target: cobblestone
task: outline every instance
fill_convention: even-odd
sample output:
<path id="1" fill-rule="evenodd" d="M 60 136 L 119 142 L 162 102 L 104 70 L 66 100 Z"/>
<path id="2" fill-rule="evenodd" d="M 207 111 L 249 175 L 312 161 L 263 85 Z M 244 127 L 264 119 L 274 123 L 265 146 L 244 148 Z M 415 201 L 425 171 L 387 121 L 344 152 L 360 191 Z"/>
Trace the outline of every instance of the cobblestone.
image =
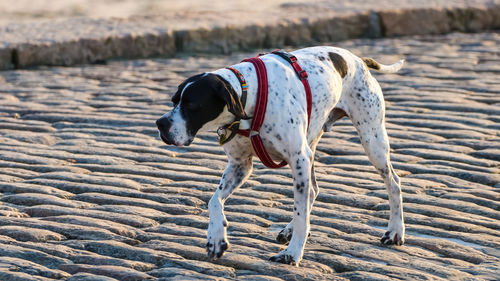
<path id="1" fill-rule="evenodd" d="M 403 247 L 381 246 L 378 239 L 385 231 L 389 208 L 383 183 L 365 155 L 350 121 L 340 120 L 318 145 L 316 166 L 320 192 L 311 216 L 312 233 L 300 268 L 272 263 L 266 259 L 284 247 L 273 240 L 280 229 L 290 221 L 293 199 L 289 167 L 270 171 L 255 159 L 255 170 L 249 181 L 226 202 L 231 248 L 221 260 L 207 260 L 204 246 L 208 219 L 207 204 L 227 162 L 213 132 L 201 133 L 192 146 L 179 148 L 165 145 L 158 139 L 154 121 L 172 106 L 170 96 L 185 77 L 229 65 L 254 54 L 234 54 L 229 56 L 189 57 L 112 62 L 108 64 L 62 68 L 41 67 L 36 70 L 0 71 L 0 255 L 0 280 L 198 280 L 348 280 L 385 280 L 389 278 L 411 280 L 496 280 L 500 274 L 500 195 L 500 133 L 499 33 L 412 37 L 393 39 L 348 41 L 338 44 L 360 55 L 373 57 L 382 62 L 390 63 L 404 56 L 408 65 L 398 74 L 378 75 L 387 103 L 387 127 L 391 141 L 393 164 L 401 178 L 407 231 L 406 243 Z"/>

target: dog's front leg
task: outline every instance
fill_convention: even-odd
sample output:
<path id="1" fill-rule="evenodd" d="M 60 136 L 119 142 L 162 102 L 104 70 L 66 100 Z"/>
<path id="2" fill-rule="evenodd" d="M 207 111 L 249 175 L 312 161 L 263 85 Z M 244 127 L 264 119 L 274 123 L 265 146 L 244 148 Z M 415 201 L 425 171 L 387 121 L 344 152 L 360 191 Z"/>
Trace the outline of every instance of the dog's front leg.
<path id="1" fill-rule="evenodd" d="M 251 156 L 239 161 L 230 158 L 229 162 L 224 172 L 219 186 L 209 202 L 208 206 L 209 216 L 210 216 L 207 237 L 208 241 L 206 246 L 209 258 L 220 258 L 228 248 L 229 244 L 227 238 L 226 229 L 228 224 L 223 211 L 224 203 L 229 196 L 240 186 L 241 186 L 251 173 L 252 167 L 252 159 Z"/>
<path id="2" fill-rule="evenodd" d="M 315 175 L 314 158 L 311 162 L 311 176 L 310 174 L 312 184 L 312 188 L 310 191 L 310 198 L 309 196 L 310 205 L 309 207 L 311 211 L 314 202 L 319 193 L 319 187 Z M 279 233 L 276 238 L 277 242 L 283 244 L 287 244 L 291 240 L 293 232 L 293 218 L 292 221 L 283 229 Z M 320 132 L 315 141 L 311 145 L 312 154 L 315 154 L 316 147 L 322 135 Z M 310 236 L 310 233 L 307 235 Z"/>
<path id="3" fill-rule="evenodd" d="M 293 228 L 292 237 L 288 246 L 285 250 L 281 252 L 277 255 L 270 258 L 271 261 L 274 261 L 298 266 L 298 265 L 302 258 L 304 248 L 310 228 L 309 220 L 310 208 L 311 204 L 310 200 L 311 184 L 311 175 L 312 151 L 307 147 L 290 159 L 289 163 L 292 169 L 294 181 L 294 208 L 292 224 L 293 224 Z"/>

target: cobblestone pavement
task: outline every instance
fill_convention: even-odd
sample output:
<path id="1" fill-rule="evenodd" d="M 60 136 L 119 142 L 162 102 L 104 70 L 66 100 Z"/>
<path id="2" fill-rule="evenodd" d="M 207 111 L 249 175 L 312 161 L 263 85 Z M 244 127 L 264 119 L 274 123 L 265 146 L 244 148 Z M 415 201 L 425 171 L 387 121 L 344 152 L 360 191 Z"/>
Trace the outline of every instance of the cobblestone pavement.
<path id="1" fill-rule="evenodd" d="M 387 99 L 387 127 L 391 139 L 393 164 L 402 178 L 407 237 L 405 246 L 382 246 L 379 242 L 388 221 L 388 200 L 382 181 L 365 156 L 355 131 L 348 120 L 342 120 L 321 140 L 316 157 L 317 176 L 321 190 L 311 215 L 312 231 L 300 268 L 268 262 L 268 258 L 284 247 L 273 240 L 280 229 L 290 221 L 293 202 L 289 167 L 270 171 L 256 160 L 254 173 L 248 182 L 226 202 L 231 248 L 222 259 L 214 262 L 207 259 L 204 247 L 208 219 L 207 203 L 217 185 L 227 160 L 213 132 L 201 134 L 190 147 L 177 148 L 164 145 L 157 137 L 154 121 L 171 107 L 169 96 L 180 81 L 190 75 L 235 63 L 250 54 L 239 54 L 228 57 L 209 57 L 119 61 L 103 65 L 0 72 L 0 257 L 0 280 L 118 280 L 169 279 L 308 280 L 359 279 L 496 280 L 500 274 L 500 196 L 500 136 L 500 33 L 484 33 L 396 39 L 350 41 L 338 44 L 360 55 L 372 56 L 382 62 L 391 63 L 404 56 L 409 63 L 399 74 L 377 75 Z"/>

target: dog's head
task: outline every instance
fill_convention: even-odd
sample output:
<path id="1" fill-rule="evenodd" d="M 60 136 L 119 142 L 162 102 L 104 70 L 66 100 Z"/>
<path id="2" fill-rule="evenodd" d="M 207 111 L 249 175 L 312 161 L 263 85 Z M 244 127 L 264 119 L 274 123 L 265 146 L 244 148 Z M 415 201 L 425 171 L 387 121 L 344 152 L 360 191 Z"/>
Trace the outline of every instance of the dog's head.
<path id="1" fill-rule="evenodd" d="M 197 132 L 204 126 L 218 121 L 222 122 L 226 122 L 235 116 L 241 118 L 245 117 L 245 113 L 240 100 L 231 85 L 224 79 L 220 76 L 212 73 L 204 73 L 189 78 L 180 84 L 177 91 L 172 98 L 174 108 L 156 121 L 161 139 L 167 144 L 173 144 L 177 146 L 188 145 L 192 142 Z M 213 124 L 216 125 L 225 125 L 223 124 Z"/>

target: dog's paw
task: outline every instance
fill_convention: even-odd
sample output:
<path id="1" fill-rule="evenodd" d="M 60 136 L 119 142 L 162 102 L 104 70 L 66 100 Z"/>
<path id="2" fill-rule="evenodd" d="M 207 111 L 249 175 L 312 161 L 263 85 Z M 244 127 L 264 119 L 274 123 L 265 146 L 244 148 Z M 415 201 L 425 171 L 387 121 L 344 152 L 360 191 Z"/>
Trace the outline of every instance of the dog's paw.
<path id="1" fill-rule="evenodd" d="M 226 239 L 221 239 L 216 241 L 211 241 L 209 240 L 206 245 L 207 254 L 210 259 L 213 259 L 220 258 L 229 247 L 229 243 Z"/>
<path id="2" fill-rule="evenodd" d="M 391 245 L 396 245 L 400 246 L 400 245 L 404 244 L 404 236 L 396 231 L 387 231 L 380 240 L 382 244 Z"/>
<path id="3" fill-rule="evenodd" d="M 210 221 L 207 236 L 207 242 L 206 247 L 207 253 L 209 258 L 213 259 L 220 258 L 229 247 L 229 242 L 228 242 L 226 229 L 228 225 L 224 217 L 221 222 L 217 221 Z"/>
<path id="4" fill-rule="evenodd" d="M 293 231 L 291 228 L 286 227 L 280 231 L 276 238 L 276 241 L 281 244 L 286 244 L 291 240 Z"/>
<path id="5" fill-rule="evenodd" d="M 296 266 L 300 265 L 299 264 L 300 260 L 299 260 L 295 258 L 290 254 L 285 251 L 284 251 L 268 259 L 271 261 Z"/>

